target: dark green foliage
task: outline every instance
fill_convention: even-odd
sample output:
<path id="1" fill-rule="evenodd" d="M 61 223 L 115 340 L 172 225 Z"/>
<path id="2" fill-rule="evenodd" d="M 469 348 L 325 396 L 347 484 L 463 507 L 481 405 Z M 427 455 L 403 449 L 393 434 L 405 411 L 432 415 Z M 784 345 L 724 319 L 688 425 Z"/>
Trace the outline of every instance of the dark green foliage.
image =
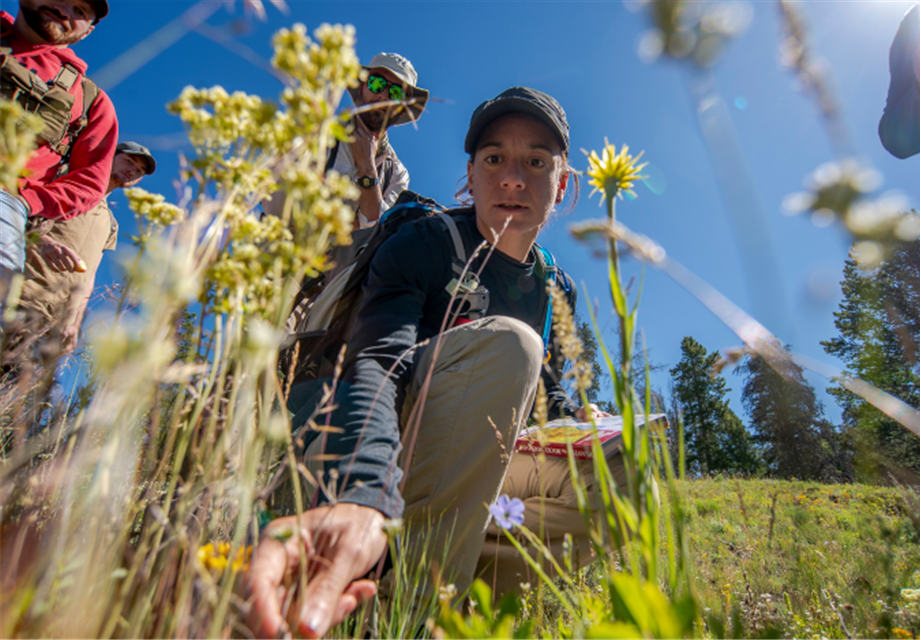
<path id="1" fill-rule="evenodd" d="M 757 474 L 763 471 L 763 464 L 753 439 L 741 419 L 727 406 L 717 433 L 718 443 L 718 450 L 722 457 L 716 461 L 724 463 L 726 471 L 740 472 L 748 475 Z"/>
<path id="2" fill-rule="evenodd" d="M 838 335 L 822 344 L 826 352 L 844 362 L 846 373 L 860 378 L 916 407 L 919 402 L 919 242 L 898 246 L 887 259 L 875 268 L 864 270 L 852 259 L 846 260 L 842 285 L 843 299 L 834 317 Z M 918 438 L 861 398 L 841 387 L 836 386 L 828 389 L 842 409 L 842 420 L 857 451 L 862 478 L 887 480 L 889 473 L 916 485 L 919 465 Z"/>
<path id="3" fill-rule="evenodd" d="M 673 379 L 673 414 L 680 412 L 684 427 L 687 471 L 691 473 L 740 472 L 749 474 L 758 472 L 761 465 L 759 456 L 751 437 L 740 419 L 728 406 L 726 380 L 713 372 L 713 367 L 720 357 L 719 351 L 708 355 L 705 348 L 691 337 L 685 337 L 682 342 L 682 359 L 670 372 Z M 671 417 L 677 427 L 677 414 Z"/>
<path id="4" fill-rule="evenodd" d="M 589 323 L 585 321 L 580 321 L 577 317 L 577 332 L 583 347 L 583 355 L 584 361 L 591 364 L 592 378 L 592 384 L 586 391 L 586 396 L 589 402 L 597 402 L 599 394 L 602 390 L 602 381 L 604 378 L 604 373 L 598 359 L 598 344 L 595 338 L 593 329 Z"/>
<path id="5" fill-rule="evenodd" d="M 738 373 L 745 376 L 742 402 L 750 418 L 755 440 L 759 444 L 768 473 L 779 478 L 844 482 L 851 480 L 850 461 L 837 430 L 822 417 L 823 407 L 816 397 L 814 389 L 805 380 L 802 368 L 787 357 L 777 357 L 770 363 L 759 355 L 750 355 L 738 369 Z"/>

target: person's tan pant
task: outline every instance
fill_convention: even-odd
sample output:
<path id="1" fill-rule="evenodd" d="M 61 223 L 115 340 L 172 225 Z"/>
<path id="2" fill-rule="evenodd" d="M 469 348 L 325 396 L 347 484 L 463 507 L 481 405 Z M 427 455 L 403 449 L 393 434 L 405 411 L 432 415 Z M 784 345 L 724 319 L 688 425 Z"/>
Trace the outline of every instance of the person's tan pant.
<path id="1" fill-rule="evenodd" d="M 525 505 L 524 526 L 537 535 L 549 550 L 558 564 L 565 570 L 563 542 L 567 532 L 571 537 L 571 556 L 574 571 L 588 564 L 593 558 L 589 534 L 579 507 L 567 458 L 546 456 L 542 463 L 532 454 L 517 453 L 513 456 L 501 493 L 521 499 Z M 537 584 L 539 578 L 500 528 L 493 522 L 489 522 L 476 573 L 498 594 L 517 591 L 522 583 Z M 587 503 L 591 509 L 601 502 L 592 489 L 595 485 L 593 460 L 578 460 L 576 464 L 580 484 L 587 489 Z M 615 481 L 621 491 L 626 491 L 626 473 L 621 454 L 617 453 L 608 463 Z M 541 567 L 551 578 L 557 574 L 548 561 L 542 560 Z M 529 549 L 532 557 L 537 555 L 533 549 Z M 522 546 L 527 550 L 530 546 L 525 542 Z"/>
<path id="2" fill-rule="evenodd" d="M 418 549 L 421 541 L 426 539 L 427 557 L 439 560 L 443 581 L 454 584 L 458 593 L 463 593 L 480 573 L 491 585 L 498 544 L 498 568 L 497 593 L 513 589 L 528 579 L 527 566 L 505 537 L 489 520 L 488 504 L 504 493 L 526 502 L 525 525 L 542 536 L 561 562 L 563 535 L 570 533 L 581 565 L 591 560 L 586 530 L 576 504 L 567 461 L 563 458 L 548 458 L 539 470 L 533 456 L 513 454 L 516 437 L 533 403 L 542 364 L 543 343 L 532 327 L 514 319 L 496 316 L 469 323 L 443 333 L 440 348 L 436 336 L 418 356 L 415 374 L 408 388 L 402 419 L 403 448 L 399 465 L 407 473 L 402 493 L 405 502 L 404 519 L 410 527 L 409 549 Z M 591 462 L 579 462 L 584 482 L 592 483 Z M 320 437 L 307 448 L 307 460 L 321 452 Z M 422 401 L 421 422 L 413 418 L 413 409 Z M 623 485 L 623 466 L 614 476 Z M 429 375 L 428 392 L 423 393 Z"/>

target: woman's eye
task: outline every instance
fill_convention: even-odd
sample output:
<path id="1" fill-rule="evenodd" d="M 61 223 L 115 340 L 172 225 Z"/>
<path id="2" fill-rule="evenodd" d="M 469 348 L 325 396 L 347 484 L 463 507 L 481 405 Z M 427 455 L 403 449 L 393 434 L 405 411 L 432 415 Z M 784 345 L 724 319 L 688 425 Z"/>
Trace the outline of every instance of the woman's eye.
<path id="1" fill-rule="evenodd" d="M 531 166 L 537 168 L 543 168 L 545 167 L 547 163 L 543 159 L 539 158 L 533 158 L 530 162 Z"/>
<path id="2" fill-rule="evenodd" d="M 498 155 L 489 155 L 484 158 L 484 161 L 488 164 L 496 164 L 500 162 L 500 159 Z"/>

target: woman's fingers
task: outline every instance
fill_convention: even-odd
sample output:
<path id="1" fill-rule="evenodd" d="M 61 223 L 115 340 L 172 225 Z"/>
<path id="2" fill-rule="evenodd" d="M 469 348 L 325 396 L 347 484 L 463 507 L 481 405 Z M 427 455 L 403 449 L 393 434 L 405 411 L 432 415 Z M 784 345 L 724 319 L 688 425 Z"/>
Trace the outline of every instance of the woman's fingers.
<path id="1" fill-rule="evenodd" d="M 353 595 L 357 600 L 359 604 L 373 597 L 377 592 L 377 583 L 373 580 L 367 579 L 363 579 L 352 582 L 344 593 Z"/>
<path id="2" fill-rule="evenodd" d="M 288 562 L 284 546 L 276 540 L 263 540 L 255 551 L 248 576 L 248 592 L 252 602 L 248 618 L 248 624 L 258 638 L 276 638 L 285 625 L 281 612 L 280 589 Z"/>
<path id="3" fill-rule="evenodd" d="M 341 623 L 351 614 L 356 610 L 358 606 L 367 600 L 371 599 L 377 593 L 377 587 L 375 582 L 371 580 L 359 580 L 350 584 L 342 595 L 339 600 L 337 613 L 332 622 L 332 627 Z"/>
<path id="4" fill-rule="evenodd" d="M 358 602 L 354 596 L 347 594 L 343 594 L 340 598 L 338 606 L 338 610 L 336 615 L 332 622 L 332 626 L 338 625 L 357 608 Z"/>
<path id="5" fill-rule="evenodd" d="M 334 563 L 330 566 L 323 566 L 310 581 L 301 607 L 298 626 L 301 634 L 307 638 L 319 638 L 325 635 L 336 622 L 337 617 L 340 613 L 340 600 L 349 597 L 353 610 L 356 603 L 354 596 L 343 596 L 344 592 L 349 582 L 347 574 L 350 563 L 340 562 Z"/>
<path id="6" fill-rule="evenodd" d="M 315 526 L 316 553 L 324 561 L 316 563 L 302 603 L 299 629 L 303 636 L 314 638 L 322 637 L 333 626 L 354 610 L 360 602 L 376 593 L 376 588 L 370 580 L 355 580 L 366 574 L 386 549 L 387 539 L 382 530 L 382 516 L 376 510 L 351 504 L 341 504 L 333 507 L 325 514 L 315 511 L 304 514 L 303 526 L 309 529 Z"/>
<path id="7" fill-rule="evenodd" d="M 270 524 L 254 554 L 247 583 L 251 604 L 248 620 L 251 628 L 258 637 L 274 637 L 286 628 L 281 606 L 291 594 L 283 585 L 298 585 L 302 556 L 307 562 L 307 587 L 298 601 L 296 626 L 302 637 L 321 638 L 336 624 L 340 622 L 362 602 L 377 593 L 374 581 L 361 579 L 387 549 L 387 538 L 382 529 L 383 517 L 377 510 L 352 504 L 340 504 L 333 507 L 323 507 L 303 513 L 299 522 L 294 518 L 283 518 Z"/>

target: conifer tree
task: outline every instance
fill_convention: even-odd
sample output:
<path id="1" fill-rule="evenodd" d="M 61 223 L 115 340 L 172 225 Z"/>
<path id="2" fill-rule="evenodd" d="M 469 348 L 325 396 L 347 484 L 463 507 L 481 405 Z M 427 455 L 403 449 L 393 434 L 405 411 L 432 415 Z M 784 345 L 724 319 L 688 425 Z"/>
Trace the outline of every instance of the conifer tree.
<path id="1" fill-rule="evenodd" d="M 835 315 L 838 335 L 822 344 L 826 352 L 844 362 L 846 373 L 860 378 L 916 407 L 919 401 L 919 242 L 912 242 L 896 247 L 888 259 L 872 269 L 861 269 L 853 258 L 845 262 L 842 284 L 843 298 Z M 916 483 L 919 460 L 918 438 L 861 398 L 839 386 L 827 389 L 842 409 L 842 420 L 858 452 L 864 478 L 877 477 L 880 470 L 899 476 L 913 475 Z"/>
<path id="2" fill-rule="evenodd" d="M 751 437 L 740 419 L 729 407 L 725 397 L 729 390 L 724 379 L 713 372 L 713 367 L 720 357 L 719 351 L 708 355 L 705 348 L 691 337 L 685 337 L 682 342 L 682 359 L 670 372 L 673 378 L 673 398 L 682 416 L 686 454 L 687 472 L 704 474 L 725 471 L 757 472 L 760 464 L 759 457 Z"/>
<path id="3" fill-rule="evenodd" d="M 777 358 L 770 363 L 760 355 L 754 354 L 746 358 L 737 371 L 745 377 L 741 401 L 749 417 L 754 437 L 760 446 L 767 472 L 776 477 L 809 480 L 840 481 L 849 479 L 828 466 L 829 456 L 840 448 L 836 433 L 822 416 L 824 410 L 821 402 L 817 400 L 814 389 L 804 378 L 802 368 L 788 358 Z"/>
<path id="4" fill-rule="evenodd" d="M 586 396 L 589 402 L 597 402 L 602 389 L 602 385 L 605 380 L 605 376 L 601 366 L 598 360 L 598 344 L 592 326 L 586 321 L 580 321 L 577 317 L 577 332 L 583 346 L 583 357 L 586 362 L 590 363 L 592 374 L 592 384 L 586 391 Z"/>

